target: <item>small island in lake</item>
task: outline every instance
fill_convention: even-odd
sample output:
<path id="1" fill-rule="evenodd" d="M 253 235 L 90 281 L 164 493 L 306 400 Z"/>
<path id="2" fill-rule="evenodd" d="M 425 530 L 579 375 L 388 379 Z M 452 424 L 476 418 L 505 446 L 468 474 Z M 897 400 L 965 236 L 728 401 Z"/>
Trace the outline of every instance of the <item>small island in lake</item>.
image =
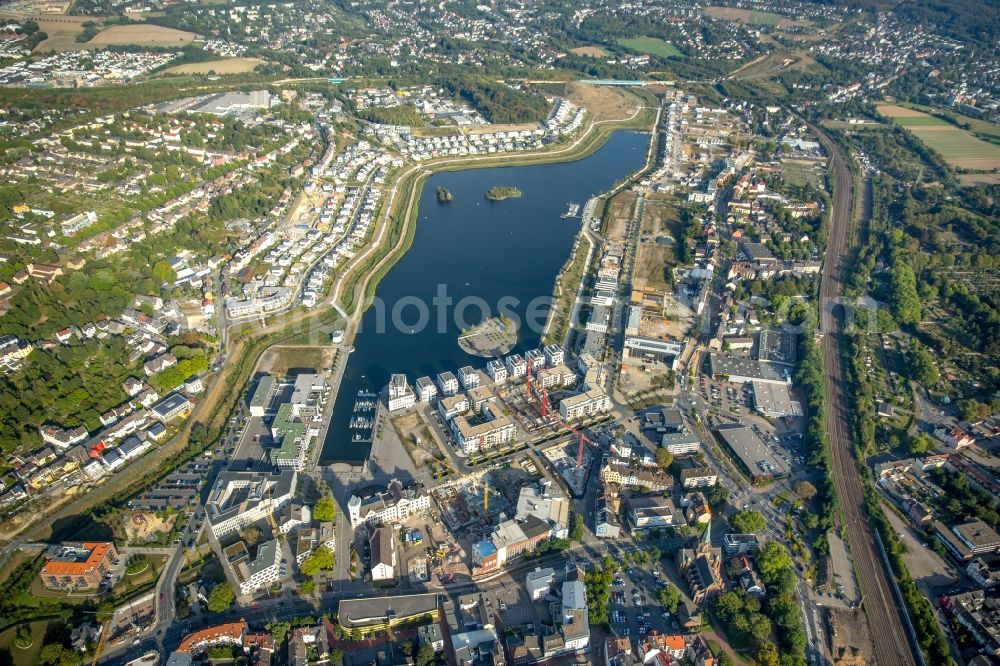
<path id="1" fill-rule="evenodd" d="M 518 188 L 507 186 L 495 186 L 486 191 L 485 196 L 486 199 L 492 201 L 500 201 L 511 198 L 516 198 L 522 196 L 522 192 Z"/>
<path id="2" fill-rule="evenodd" d="M 451 202 L 453 197 L 451 192 L 447 189 L 439 185 L 436 189 L 436 196 L 438 203 L 446 203 Z"/>
<path id="3" fill-rule="evenodd" d="M 492 358 L 509 353 L 516 346 L 518 335 L 518 329 L 515 321 L 503 316 L 489 318 L 470 328 L 462 331 L 458 341 L 459 347 L 469 355 L 487 358 Z"/>

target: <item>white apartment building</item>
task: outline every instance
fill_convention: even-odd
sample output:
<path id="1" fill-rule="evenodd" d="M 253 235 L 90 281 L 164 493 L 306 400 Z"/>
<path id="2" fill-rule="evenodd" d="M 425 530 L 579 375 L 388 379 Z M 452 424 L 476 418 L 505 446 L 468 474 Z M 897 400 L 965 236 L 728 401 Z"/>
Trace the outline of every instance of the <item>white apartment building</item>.
<path id="1" fill-rule="evenodd" d="M 452 396 L 459 392 L 459 382 L 456 376 L 450 371 L 441 372 L 437 377 L 437 382 L 442 396 Z"/>
<path id="2" fill-rule="evenodd" d="M 560 403 L 559 408 L 562 418 L 568 421 L 598 414 L 608 411 L 611 407 L 610 399 L 603 390 L 595 386 L 586 392 L 564 398 Z"/>
<path id="3" fill-rule="evenodd" d="M 352 527 L 356 528 L 363 524 L 370 526 L 386 524 L 402 520 L 413 514 L 430 509 L 430 495 L 421 483 L 405 486 L 399 481 L 395 479 L 389 483 L 385 492 L 362 497 L 353 494 L 348 501 L 348 512 Z"/>
<path id="4" fill-rule="evenodd" d="M 416 388 L 417 398 L 422 402 L 431 402 L 438 394 L 438 390 L 435 384 L 430 378 L 425 376 L 417 379 L 415 383 Z"/>
<path id="5" fill-rule="evenodd" d="M 404 374 L 393 374 L 390 379 L 389 390 L 388 406 L 390 413 L 401 411 L 413 407 L 416 401 L 416 395 L 410 387 Z"/>
<path id="6" fill-rule="evenodd" d="M 487 365 L 487 372 L 494 383 L 500 383 L 506 381 L 508 378 L 507 368 L 501 360 L 497 359 L 491 359 Z"/>
<path id="7" fill-rule="evenodd" d="M 564 363 L 565 357 L 564 349 L 560 346 L 553 344 L 545 346 L 543 351 L 547 367 L 555 366 Z"/>
<path id="8" fill-rule="evenodd" d="M 459 369 L 459 379 L 463 388 L 468 390 L 479 386 L 480 380 L 478 372 L 470 366 L 465 366 Z"/>
<path id="9" fill-rule="evenodd" d="M 523 356 L 519 354 L 513 354 L 506 357 L 505 360 L 509 378 L 525 377 L 527 373 L 527 363 Z"/>

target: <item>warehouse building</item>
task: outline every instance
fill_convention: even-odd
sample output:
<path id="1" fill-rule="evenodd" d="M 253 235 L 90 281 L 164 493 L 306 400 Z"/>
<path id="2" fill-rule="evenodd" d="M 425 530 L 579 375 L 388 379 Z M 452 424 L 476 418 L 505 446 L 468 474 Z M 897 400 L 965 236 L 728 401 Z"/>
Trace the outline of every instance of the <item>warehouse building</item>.
<path id="1" fill-rule="evenodd" d="M 787 477 L 789 473 L 788 467 L 776 456 L 762 439 L 751 428 L 741 425 L 733 424 L 720 427 L 715 431 L 720 441 L 729 451 L 745 473 L 754 482 L 766 479 L 775 479 Z"/>

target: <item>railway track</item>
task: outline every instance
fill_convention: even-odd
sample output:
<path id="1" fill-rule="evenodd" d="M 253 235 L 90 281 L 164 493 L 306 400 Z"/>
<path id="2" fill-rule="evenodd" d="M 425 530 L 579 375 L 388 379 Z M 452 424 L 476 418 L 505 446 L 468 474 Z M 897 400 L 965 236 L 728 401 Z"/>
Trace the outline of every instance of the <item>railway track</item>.
<path id="1" fill-rule="evenodd" d="M 826 423 L 833 466 L 833 480 L 847 525 L 852 558 L 862 597 L 872 643 L 874 663 L 884 666 L 896 665 L 915 666 L 922 663 L 919 647 L 915 646 L 907 629 L 906 609 L 898 605 L 890 578 L 893 574 L 886 567 L 878 550 L 873 526 L 869 520 L 865 502 L 863 482 L 854 460 L 839 347 L 842 322 L 836 311 L 842 291 L 843 272 L 852 220 L 853 177 L 838 146 L 816 127 L 811 127 L 829 151 L 836 182 L 831 213 L 831 222 L 827 253 L 822 272 L 820 293 L 821 305 L 820 328 L 824 335 L 822 345 L 826 377 L 827 408 Z"/>

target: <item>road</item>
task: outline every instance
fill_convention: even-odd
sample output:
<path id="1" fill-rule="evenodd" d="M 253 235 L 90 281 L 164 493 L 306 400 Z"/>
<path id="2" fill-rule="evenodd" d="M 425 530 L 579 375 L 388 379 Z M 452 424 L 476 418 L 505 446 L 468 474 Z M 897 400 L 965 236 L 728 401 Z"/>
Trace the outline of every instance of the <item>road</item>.
<path id="1" fill-rule="evenodd" d="M 916 654 L 907 626 L 906 610 L 897 605 L 889 576 L 893 575 L 883 565 L 865 503 L 863 481 L 855 463 L 840 354 L 841 322 L 835 311 L 843 290 L 844 267 L 853 215 L 854 185 L 853 176 L 839 148 L 818 127 L 810 126 L 831 155 L 831 167 L 835 176 L 829 241 L 822 271 L 820 292 L 821 306 L 820 329 L 823 334 L 822 347 L 825 368 L 827 404 L 826 427 L 833 464 L 832 476 L 848 531 L 851 552 L 870 632 L 875 663 L 887 666 L 891 664 L 915 665 L 922 662 L 922 655 Z"/>

